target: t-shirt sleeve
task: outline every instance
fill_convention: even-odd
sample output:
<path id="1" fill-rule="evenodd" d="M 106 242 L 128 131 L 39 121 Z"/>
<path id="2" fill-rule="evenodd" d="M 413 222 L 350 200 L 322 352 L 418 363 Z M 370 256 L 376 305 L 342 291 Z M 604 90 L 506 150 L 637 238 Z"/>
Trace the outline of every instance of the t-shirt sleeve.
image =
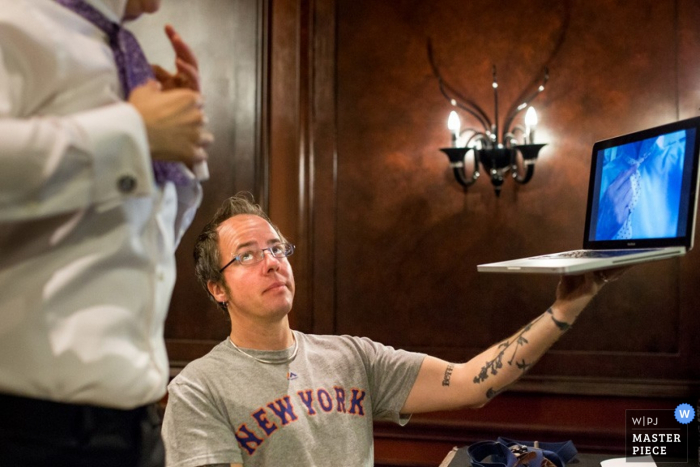
<path id="1" fill-rule="evenodd" d="M 168 399 L 163 421 L 162 434 L 166 451 L 166 467 L 192 467 L 221 464 L 227 465 L 244 462 L 232 428 L 227 418 L 209 396 L 210 392 L 202 383 L 194 382 L 181 374 L 171 382 L 168 388 Z"/>
<path id="2" fill-rule="evenodd" d="M 402 425 L 406 424 L 411 416 L 403 416 L 400 412 L 416 380 L 422 363 L 426 355 L 421 353 L 417 353 L 398 349 L 375 342 L 367 338 L 359 338 L 358 340 L 363 351 L 366 356 L 365 365 L 367 369 L 373 404 L 373 418 L 393 421 Z"/>

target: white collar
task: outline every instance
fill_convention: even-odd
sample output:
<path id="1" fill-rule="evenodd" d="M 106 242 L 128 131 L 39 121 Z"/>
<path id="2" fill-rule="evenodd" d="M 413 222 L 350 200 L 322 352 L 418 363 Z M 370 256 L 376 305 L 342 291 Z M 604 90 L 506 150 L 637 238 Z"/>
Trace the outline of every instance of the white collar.
<path id="1" fill-rule="evenodd" d="M 96 9 L 112 22 L 118 23 L 122 23 L 122 18 L 123 18 L 128 0 L 84 0 Z"/>

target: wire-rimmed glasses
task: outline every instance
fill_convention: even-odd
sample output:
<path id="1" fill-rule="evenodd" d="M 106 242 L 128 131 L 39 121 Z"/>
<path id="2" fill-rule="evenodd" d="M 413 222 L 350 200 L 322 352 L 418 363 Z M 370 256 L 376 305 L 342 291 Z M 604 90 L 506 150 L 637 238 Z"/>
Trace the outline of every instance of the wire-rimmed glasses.
<path id="1" fill-rule="evenodd" d="M 251 249 L 245 250 L 235 256 L 224 266 L 218 271 L 221 273 L 228 267 L 235 262 L 237 262 L 241 265 L 246 266 L 252 265 L 264 261 L 265 251 L 269 251 L 270 255 L 275 258 L 282 258 L 287 257 L 293 254 L 295 248 L 294 244 L 281 242 L 267 248 L 259 249 Z"/>

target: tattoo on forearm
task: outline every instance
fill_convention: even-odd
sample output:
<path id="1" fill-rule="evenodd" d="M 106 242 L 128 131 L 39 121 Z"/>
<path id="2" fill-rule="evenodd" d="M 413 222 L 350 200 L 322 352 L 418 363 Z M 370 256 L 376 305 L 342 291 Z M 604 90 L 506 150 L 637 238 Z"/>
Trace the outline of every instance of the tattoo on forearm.
<path id="1" fill-rule="evenodd" d="M 561 321 L 560 321 L 555 318 L 554 317 L 552 309 L 551 310 L 551 306 L 546 312 L 550 317 L 554 323 L 560 330 L 560 331 L 564 332 L 570 329 L 572 324 Z"/>
<path id="2" fill-rule="evenodd" d="M 491 360 L 487 362 L 473 381 L 477 384 L 484 382 L 491 375 L 497 375 L 499 370 L 503 367 L 503 360 L 505 353 L 512 349 L 511 359 L 507 361 L 508 366 L 512 366 L 514 362 L 517 367 L 523 374 L 531 368 L 535 362 L 528 363 L 524 358 L 516 362 L 516 357 L 520 348 L 529 342 L 525 336 L 532 326 L 547 314 L 561 332 L 565 332 L 571 328 L 571 324 L 555 319 L 551 306 L 545 313 L 535 319 L 523 328 L 512 339 L 501 342 L 497 347 L 499 350 L 498 354 Z M 490 399 L 507 389 L 507 386 L 497 389 L 492 387 L 487 390 L 486 397 Z"/>
<path id="3" fill-rule="evenodd" d="M 495 390 L 494 388 L 489 388 L 487 391 L 486 396 L 489 400 L 493 398 L 497 395 L 499 394 L 507 388 L 503 388 L 499 390 Z"/>
<path id="4" fill-rule="evenodd" d="M 503 367 L 503 358 L 506 352 L 513 346 L 511 357 L 507 364 L 512 366 L 514 361 L 516 366 L 524 373 L 532 366 L 532 363 L 527 363 L 524 358 L 520 361 L 515 361 L 519 348 L 528 343 L 525 334 L 532 328 L 533 324 L 540 320 L 543 316 L 541 315 L 525 326 L 519 333 L 514 336 L 512 340 L 507 340 L 498 344 L 499 353 L 491 360 L 487 362 L 478 375 L 474 378 L 473 383 L 478 384 L 488 379 L 489 375 L 497 375 L 499 370 Z"/>
<path id="5" fill-rule="evenodd" d="M 452 373 L 454 369 L 454 364 L 451 363 L 447 365 L 442 383 L 442 386 L 449 386 Z"/>

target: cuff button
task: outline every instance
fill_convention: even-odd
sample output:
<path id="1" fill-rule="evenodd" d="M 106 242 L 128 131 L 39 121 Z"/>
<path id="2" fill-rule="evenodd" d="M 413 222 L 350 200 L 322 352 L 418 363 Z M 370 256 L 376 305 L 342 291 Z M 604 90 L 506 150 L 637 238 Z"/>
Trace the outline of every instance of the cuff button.
<path id="1" fill-rule="evenodd" d="M 133 192 L 136 187 L 137 183 L 135 177 L 126 175 L 121 177 L 120 177 L 117 183 L 119 191 L 123 193 L 129 193 Z"/>

